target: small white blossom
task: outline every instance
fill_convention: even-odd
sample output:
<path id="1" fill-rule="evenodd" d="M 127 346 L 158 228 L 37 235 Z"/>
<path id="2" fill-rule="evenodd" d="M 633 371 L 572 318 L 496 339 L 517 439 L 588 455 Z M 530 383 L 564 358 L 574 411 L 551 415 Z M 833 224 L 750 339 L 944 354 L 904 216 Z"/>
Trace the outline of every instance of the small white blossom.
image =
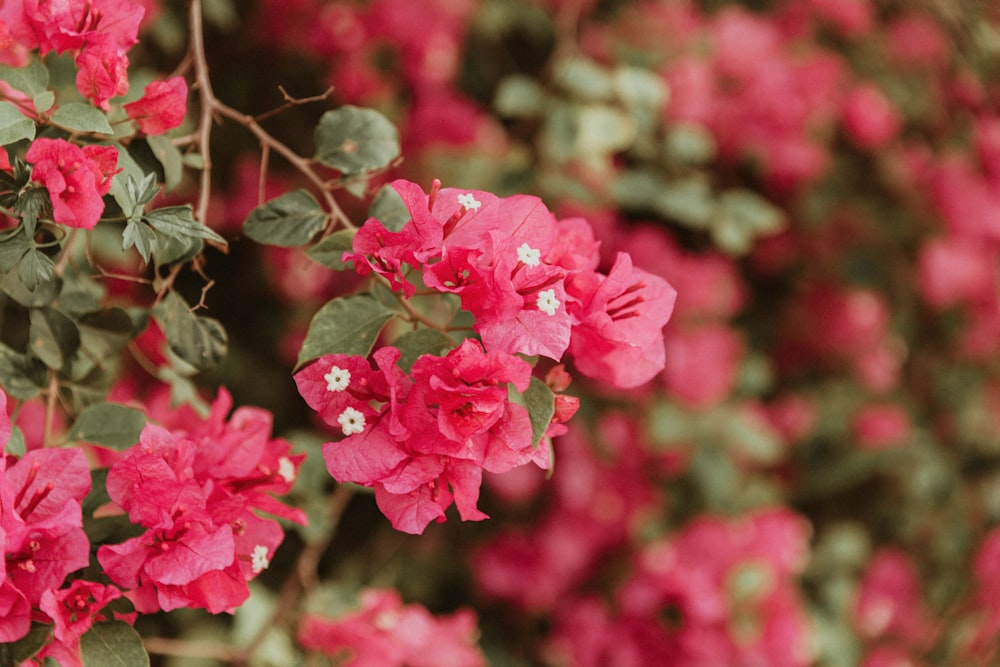
<path id="1" fill-rule="evenodd" d="M 540 250 L 530 247 L 527 243 L 523 243 L 517 250 L 517 258 L 526 265 L 532 267 L 538 266 L 540 263 Z"/>
<path id="2" fill-rule="evenodd" d="M 288 483 L 292 483 L 295 479 L 295 470 L 294 465 L 290 459 L 286 457 L 281 457 L 278 462 L 278 475 Z"/>
<path id="3" fill-rule="evenodd" d="M 476 199 L 473 194 L 469 193 L 457 195 L 458 203 L 467 210 L 475 210 L 481 208 L 481 202 Z"/>
<path id="4" fill-rule="evenodd" d="M 351 377 L 351 373 L 347 369 L 343 369 L 333 364 L 328 373 L 323 376 L 327 383 L 327 390 L 333 392 L 339 392 L 345 390 L 349 385 Z"/>
<path id="5" fill-rule="evenodd" d="M 251 554 L 251 566 L 254 573 L 258 574 L 269 566 L 270 562 L 268 558 L 268 550 L 266 546 L 262 545 L 256 545 Z"/>
<path id="6" fill-rule="evenodd" d="M 347 436 L 363 432 L 366 424 L 365 416 L 359 411 L 352 407 L 348 407 L 338 416 L 338 423 L 341 425 L 343 434 Z"/>
<path id="7" fill-rule="evenodd" d="M 539 310 L 551 316 L 555 314 L 560 304 L 555 295 L 555 290 L 551 289 L 539 291 L 538 295 L 537 306 Z"/>

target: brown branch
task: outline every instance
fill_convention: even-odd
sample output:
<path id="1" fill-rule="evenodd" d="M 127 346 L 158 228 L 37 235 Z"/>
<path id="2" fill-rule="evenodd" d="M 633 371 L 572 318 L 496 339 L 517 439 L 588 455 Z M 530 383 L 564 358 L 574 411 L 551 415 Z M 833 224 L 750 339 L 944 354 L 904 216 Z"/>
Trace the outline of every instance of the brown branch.
<path id="1" fill-rule="evenodd" d="M 327 100 L 334 91 L 333 87 L 328 88 L 323 94 L 302 98 L 295 98 L 287 93 L 287 91 L 280 85 L 279 90 L 286 103 L 279 107 L 255 116 L 255 121 L 260 122 L 283 112 L 293 107 L 304 104 L 318 102 Z"/>

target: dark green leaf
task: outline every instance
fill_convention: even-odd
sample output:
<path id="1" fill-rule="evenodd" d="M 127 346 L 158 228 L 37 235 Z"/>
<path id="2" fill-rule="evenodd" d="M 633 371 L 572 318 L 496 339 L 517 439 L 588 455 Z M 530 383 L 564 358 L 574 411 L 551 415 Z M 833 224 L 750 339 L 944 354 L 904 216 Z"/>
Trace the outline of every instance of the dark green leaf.
<path id="1" fill-rule="evenodd" d="M 15 229 L 12 233 L 3 235 L 0 239 L 0 271 L 5 272 L 11 271 L 20 261 L 24 254 L 34 247 L 28 238 L 21 231 L 21 229 Z"/>
<path id="2" fill-rule="evenodd" d="M 33 291 L 41 284 L 50 283 L 55 278 L 54 269 L 54 264 L 48 256 L 36 249 L 32 249 L 25 253 L 18 265 L 18 277 L 27 289 Z"/>
<path id="3" fill-rule="evenodd" d="M 45 386 L 47 378 L 46 367 L 38 360 L 25 354 L 17 352 L 0 342 L 0 383 L 7 394 L 15 398 L 26 400 L 32 398 L 37 395 L 41 387 Z"/>
<path id="4" fill-rule="evenodd" d="M 357 230 L 344 230 L 335 232 L 307 250 L 308 256 L 316 262 L 334 270 L 343 270 L 349 267 L 341 261 L 344 251 L 352 251 L 352 242 Z"/>
<path id="5" fill-rule="evenodd" d="M 108 468 L 91 469 L 91 489 L 81 503 L 82 513 L 85 520 L 91 516 L 96 510 L 111 501 L 106 488 L 106 481 L 109 470 Z"/>
<path id="6" fill-rule="evenodd" d="M 0 643 L 0 665 L 9 666 L 19 665 L 29 660 L 36 654 L 50 641 L 52 626 L 33 621 L 27 635 L 17 641 L 9 643 Z"/>
<path id="7" fill-rule="evenodd" d="M 35 286 L 33 290 L 29 290 L 20 277 L 20 271 L 9 271 L 0 280 L 0 289 L 18 303 L 27 307 L 39 307 L 51 304 L 56 298 L 61 290 L 62 280 L 59 276 L 53 275 L 51 280 L 47 280 Z M 25 260 L 29 256 L 25 255 Z"/>
<path id="8" fill-rule="evenodd" d="M 204 241 L 199 238 L 180 236 L 182 237 L 172 237 L 155 230 L 156 240 L 153 246 L 152 255 L 157 267 L 178 263 L 183 263 L 189 261 L 202 252 L 204 248 Z"/>
<path id="9" fill-rule="evenodd" d="M 8 145 L 24 139 L 30 140 L 34 138 L 36 129 L 35 123 L 27 117 L 14 105 L 8 102 L 0 101 L 0 145 Z"/>
<path id="10" fill-rule="evenodd" d="M 146 424 L 145 415 L 140 411 L 123 405 L 110 403 L 100 403 L 89 406 L 78 416 L 66 438 L 71 441 L 81 441 L 101 445 L 119 450 L 123 450 L 137 443 L 140 435 Z"/>
<path id="11" fill-rule="evenodd" d="M 227 348 L 227 334 L 218 320 L 193 314 L 184 299 L 174 292 L 170 292 L 167 296 L 154 310 L 154 314 L 164 332 L 170 348 L 178 357 L 198 370 L 206 370 L 216 367 L 225 355 Z"/>
<path id="12" fill-rule="evenodd" d="M 300 189 L 273 199 L 251 211 L 244 224 L 243 230 L 246 236 L 259 243 L 283 247 L 294 247 L 305 245 L 325 226 L 328 216 L 309 192 Z"/>
<path id="13" fill-rule="evenodd" d="M 209 228 L 195 220 L 193 216 L 193 208 L 189 205 L 160 208 L 152 211 L 143 216 L 143 220 L 155 229 L 170 237 L 186 237 L 210 240 L 225 245 L 225 239 Z"/>
<path id="14" fill-rule="evenodd" d="M 128 314 L 122 308 L 112 308 L 88 313 L 78 318 L 77 323 L 79 328 L 81 341 L 81 349 L 93 363 L 99 363 L 120 353 L 134 336 L 136 331 L 132 321 Z"/>
<path id="15" fill-rule="evenodd" d="M 129 219 L 123 232 L 122 243 L 122 247 L 123 251 L 133 247 L 139 252 L 144 261 L 148 263 L 154 246 L 156 242 L 156 232 L 142 221 L 136 222 Z"/>
<path id="16" fill-rule="evenodd" d="M 369 216 L 378 219 L 386 229 L 397 232 L 401 230 L 406 223 L 410 221 L 411 216 L 405 204 L 397 191 L 389 186 L 382 186 L 372 203 L 369 212 Z"/>
<path id="17" fill-rule="evenodd" d="M 136 196 L 141 192 L 147 192 L 146 184 L 152 181 L 152 191 L 155 195 L 156 187 L 155 174 L 147 174 L 131 155 L 125 147 L 116 142 L 111 142 L 111 146 L 117 150 L 118 154 L 117 166 L 121 171 L 112 178 L 110 193 L 127 218 L 137 220 L 142 214 L 142 205 L 150 200 Z M 130 189 L 130 182 L 134 184 Z"/>
<path id="18" fill-rule="evenodd" d="M 60 370 L 76 353 L 80 345 L 80 335 L 76 324 L 62 312 L 52 307 L 31 308 L 29 316 L 30 322 L 29 332 L 30 348 L 45 365 L 54 370 Z"/>
<path id="19" fill-rule="evenodd" d="M 183 159 L 179 150 L 167 135 L 154 135 L 147 137 L 147 142 L 153 154 L 163 167 L 164 177 L 164 187 L 166 191 L 170 191 L 180 183 L 183 175 Z"/>
<path id="20" fill-rule="evenodd" d="M 122 621 L 113 621 L 94 624 L 80 639 L 80 649 L 82 662 L 85 667 L 141 667 L 149 665 L 149 659 L 139 635 L 129 624 Z"/>
<path id="21" fill-rule="evenodd" d="M 547 385 L 536 377 L 532 377 L 529 387 L 522 396 L 531 421 L 533 436 L 533 446 L 537 446 L 548 427 L 555 412 L 555 398 L 553 393 Z"/>
<path id="22" fill-rule="evenodd" d="M 14 209 L 22 218 L 26 231 L 27 237 L 30 238 L 34 236 L 38 218 L 43 216 L 46 212 L 51 210 L 51 203 L 48 191 L 41 187 L 31 187 L 24 191 L 15 202 Z"/>
<path id="23" fill-rule="evenodd" d="M 386 167 L 400 154 L 400 148 L 398 131 L 388 119 L 377 111 L 348 105 L 325 113 L 321 118 L 315 132 L 316 153 L 315 158 L 323 164 L 338 170 L 345 174 L 354 174 Z"/>
<path id="24" fill-rule="evenodd" d="M 321 308 L 313 318 L 299 354 L 297 366 L 301 366 L 307 362 L 329 353 L 342 353 L 348 355 L 368 356 L 383 326 L 398 312 L 385 306 L 368 294 L 361 294 L 352 296 L 334 299 Z"/>
<path id="25" fill-rule="evenodd" d="M 393 341 L 393 345 L 399 349 L 401 353 L 399 365 L 404 371 L 409 372 L 413 364 L 420 356 L 427 354 L 438 356 L 443 356 L 454 347 L 453 341 L 446 335 L 434 329 L 419 329 L 414 331 L 410 331 Z"/>
<path id="26" fill-rule="evenodd" d="M 104 113 L 90 104 L 72 102 L 60 106 L 50 117 L 53 123 L 72 132 L 85 132 L 112 135 L 113 131 Z"/>

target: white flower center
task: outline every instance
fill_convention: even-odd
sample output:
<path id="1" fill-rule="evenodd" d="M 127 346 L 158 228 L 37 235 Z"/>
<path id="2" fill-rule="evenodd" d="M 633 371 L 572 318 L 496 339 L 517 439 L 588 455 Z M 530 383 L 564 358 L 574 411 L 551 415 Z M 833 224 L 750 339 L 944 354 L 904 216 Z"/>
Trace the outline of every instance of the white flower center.
<path id="1" fill-rule="evenodd" d="M 468 193 L 457 195 L 458 203 L 467 210 L 475 210 L 480 208 L 481 204 L 472 193 Z"/>
<path id="2" fill-rule="evenodd" d="M 538 295 L 537 306 L 539 310 L 551 316 L 555 314 L 560 304 L 560 303 L 556 297 L 554 289 L 539 291 Z"/>
<path id="3" fill-rule="evenodd" d="M 328 373 L 323 376 L 327 383 L 327 390 L 333 392 L 339 392 L 345 390 L 349 385 L 351 377 L 351 373 L 347 370 L 333 365 Z"/>
<path id="4" fill-rule="evenodd" d="M 366 424 L 364 415 L 359 411 L 352 407 L 348 407 L 338 416 L 338 423 L 341 425 L 343 434 L 347 436 L 363 432 Z"/>
<path id="5" fill-rule="evenodd" d="M 527 243 L 523 243 L 517 250 L 517 258 L 526 265 L 532 267 L 538 266 L 540 263 L 540 250 L 530 247 Z"/>
<path id="6" fill-rule="evenodd" d="M 269 566 L 270 562 L 268 558 L 268 551 L 266 546 L 262 545 L 256 545 L 251 554 L 251 565 L 253 572 L 258 574 Z"/>
<path id="7" fill-rule="evenodd" d="M 281 457 L 278 462 L 278 475 L 288 483 L 292 483 L 295 479 L 295 470 L 294 465 L 290 459 L 286 457 Z"/>

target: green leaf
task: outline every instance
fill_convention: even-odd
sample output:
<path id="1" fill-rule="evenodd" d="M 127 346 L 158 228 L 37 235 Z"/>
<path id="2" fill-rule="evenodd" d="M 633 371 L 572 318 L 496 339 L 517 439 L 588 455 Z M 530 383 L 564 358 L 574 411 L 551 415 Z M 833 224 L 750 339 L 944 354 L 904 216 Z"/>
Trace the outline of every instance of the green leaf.
<path id="1" fill-rule="evenodd" d="M 146 423 L 146 416 L 140 411 L 120 404 L 100 403 L 89 406 L 78 416 L 67 436 L 69 441 L 82 441 L 112 448 L 118 450 L 123 450 L 137 443 Z"/>
<path id="2" fill-rule="evenodd" d="M 408 209 L 397 191 L 388 185 L 381 188 L 373 201 L 369 210 L 369 216 L 378 219 L 385 228 L 391 231 L 397 232 L 401 230 L 405 224 L 412 219 Z"/>
<path id="3" fill-rule="evenodd" d="M 18 276 L 23 284 L 29 291 L 33 291 L 41 284 L 51 283 L 55 277 L 54 270 L 54 264 L 48 256 L 36 249 L 31 249 L 25 253 L 18 265 Z"/>
<path id="4" fill-rule="evenodd" d="M 152 252 L 156 243 L 156 232 L 142 221 L 137 222 L 132 220 L 128 220 L 123 231 L 122 242 L 122 251 L 135 247 L 145 262 L 148 263 Z"/>
<path id="5" fill-rule="evenodd" d="M 226 240 L 208 227 L 195 220 L 193 216 L 193 208 L 189 205 L 167 207 L 156 209 L 144 215 L 142 219 L 153 228 L 172 238 L 194 238 L 210 240 L 226 246 Z"/>
<path id="6" fill-rule="evenodd" d="M 94 624 L 80 639 L 80 650 L 82 662 L 85 667 L 141 667 L 150 665 L 149 659 L 140 636 L 129 624 L 122 621 L 113 621 Z"/>
<path id="7" fill-rule="evenodd" d="M 338 353 L 349 355 L 368 356 L 383 326 L 398 312 L 380 303 L 368 293 L 335 299 L 322 307 L 313 318 L 299 354 L 297 368 L 325 354 Z"/>
<path id="8" fill-rule="evenodd" d="M 341 261 L 344 252 L 353 250 L 352 242 L 357 230 L 344 229 L 336 232 L 324 238 L 318 243 L 307 250 L 308 256 L 316 262 L 333 270 L 345 270 L 349 266 Z"/>
<path id="9" fill-rule="evenodd" d="M 13 67 L 5 65 L 0 65 L 0 80 L 4 81 L 13 88 L 26 94 L 33 99 L 38 95 L 46 91 L 49 79 L 48 69 L 39 61 L 33 61 L 22 67 Z"/>
<path id="10" fill-rule="evenodd" d="M 337 109 L 324 113 L 315 131 L 316 159 L 323 164 L 338 170 L 345 174 L 354 174 L 386 167 L 400 154 L 399 132 L 388 119 L 377 111 L 348 105 Z"/>
<path id="11" fill-rule="evenodd" d="M 112 308 L 84 314 L 77 319 L 81 341 L 81 348 L 89 359 L 96 363 L 115 356 L 123 350 L 134 336 L 137 330 L 127 312 L 120 308 Z"/>
<path id="12" fill-rule="evenodd" d="M 37 111 L 43 113 L 49 110 L 55 102 L 55 94 L 49 90 L 45 90 L 39 92 L 33 96 L 32 101 Z"/>
<path id="13" fill-rule="evenodd" d="M 412 366 L 419 357 L 426 354 L 437 356 L 443 356 L 454 347 L 453 341 L 446 335 L 436 330 L 427 328 L 408 332 L 397 338 L 392 344 L 399 349 L 401 353 L 399 365 L 404 371 L 409 372 Z"/>
<path id="14" fill-rule="evenodd" d="M 62 279 L 58 276 L 53 275 L 50 279 L 35 285 L 33 289 L 29 289 L 22 281 L 19 271 L 9 271 L 0 280 L 0 289 L 19 304 L 29 308 L 49 305 L 57 298 L 62 286 Z"/>
<path id="15" fill-rule="evenodd" d="M 76 353 L 80 345 L 80 333 L 75 323 L 61 311 L 51 307 L 31 308 L 29 315 L 30 324 L 29 329 L 30 348 L 45 365 L 54 370 L 61 370 Z"/>
<path id="16" fill-rule="evenodd" d="M 137 219 L 142 213 L 142 207 L 138 205 L 144 203 L 149 199 L 142 200 L 137 197 L 135 188 L 130 190 L 128 184 L 132 182 L 145 185 L 151 177 L 155 187 L 155 174 L 147 175 L 124 146 L 116 142 L 110 143 L 118 152 L 117 166 L 121 171 L 114 176 L 111 184 L 110 193 L 125 215 L 131 219 Z"/>
<path id="17" fill-rule="evenodd" d="M 48 191 L 42 187 L 30 187 L 20 194 L 14 204 L 14 211 L 21 215 L 27 238 L 32 238 L 35 232 L 38 218 L 51 209 L 51 201 Z"/>
<path id="18" fill-rule="evenodd" d="M 180 183 L 183 175 L 183 158 L 181 152 L 167 135 L 154 135 L 146 137 L 147 142 L 153 154 L 163 167 L 164 175 L 164 186 L 166 191 L 171 191 Z"/>
<path id="19" fill-rule="evenodd" d="M 9 455 L 20 457 L 24 455 L 26 451 L 26 444 L 22 430 L 17 425 L 11 425 L 11 434 L 6 444 L 4 445 L 3 450 Z"/>
<path id="20" fill-rule="evenodd" d="M 304 245 L 323 229 L 329 217 L 309 191 L 298 189 L 271 200 L 251 211 L 244 224 L 243 230 L 246 236 L 259 243 L 283 247 L 295 247 Z"/>
<path id="21" fill-rule="evenodd" d="M 501 116 L 516 118 L 527 118 L 540 116 L 544 111 L 546 100 L 546 92 L 539 82 L 532 78 L 521 74 L 516 74 L 504 78 L 500 83 L 494 96 L 493 106 Z"/>
<path id="22" fill-rule="evenodd" d="M 182 360 L 199 370 L 208 370 L 218 365 L 226 354 L 228 341 L 225 330 L 217 320 L 192 313 L 184 299 L 174 292 L 170 292 L 154 310 L 154 315 L 160 324 L 171 350 Z"/>
<path id="23" fill-rule="evenodd" d="M 34 122 L 23 114 L 16 106 L 8 102 L 0 101 L 0 145 L 8 145 L 23 139 L 32 140 L 35 136 L 36 127 Z"/>
<path id="24" fill-rule="evenodd" d="M 532 427 L 533 439 L 532 443 L 536 448 L 550 423 L 555 411 L 555 398 L 553 393 L 547 385 L 536 377 L 532 377 L 529 387 L 521 396 L 527 409 Z"/>
<path id="25" fill-rule="evenodd" d="M 4 344 L 0 342 L 0 383 L 7 394 L 17 399 L 26 400 L 33 398 L 46 383 L 47 377 L 46 367 L 37 359 L 26 354 L 17 352 Z"/>
<path id="26" fill-rule="evenodd" d="M 63 105 L 52 114 L 50 118 L 53 123 L 72 132 L 82 132 L 112 135 L 113 131 L 104 113 L 92 105 L 84 103 L 71 102 Z"/>
<path id="27" fill-rule="evenodd" d="M 21 229 L 16 229 L 11 233 L 0 236 L 0 271 L 5 272 L 11 271 L 20 261 L 24 254 L 34 247 L 25 234 L 21 233 Z"/>
<path id="28" fill-rule="evenodd" d="M 19 665 L 29 660 L 39 652 L 50 641 L 52 629 L 51 625 L 32 622 L 28 633 L 17 641 L 9 643 L 0 643 L 0 665 L 7 666 Z"/>

